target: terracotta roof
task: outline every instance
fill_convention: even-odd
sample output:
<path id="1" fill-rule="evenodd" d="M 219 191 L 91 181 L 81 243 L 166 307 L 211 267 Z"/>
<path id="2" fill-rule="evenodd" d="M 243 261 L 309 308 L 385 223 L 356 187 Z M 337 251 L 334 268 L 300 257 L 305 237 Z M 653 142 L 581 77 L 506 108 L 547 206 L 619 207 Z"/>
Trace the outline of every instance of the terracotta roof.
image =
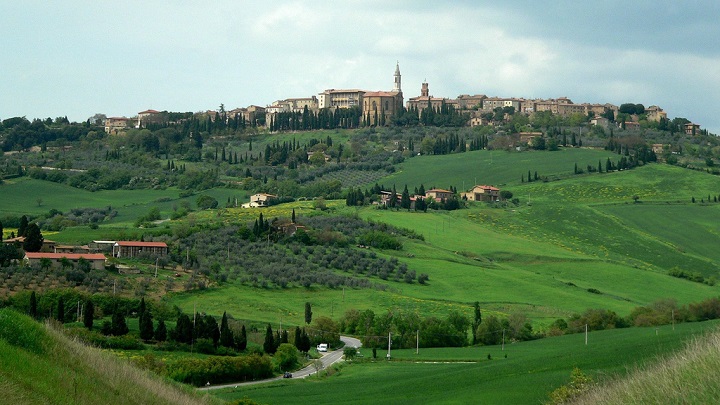
<path id="1" fill-rule="evenodd" d="M 21 236 L 18 237 L 5 239 L 3 242 L 8 243 L 24 243 L 25 239 L 25 237 Z M 51 240 L 45 239 L 43 241 L 44 244 L 55 244 L 55 242 Z"/>
<path id="2" fill-rule="evenodd" d="M 114 245 L 119 246 L 123 246 L 146 247 L 167 247 L 167 244 L 164 242 L 152 242 L 130 241 L 119 241 Z"/>
<path id="3" fill-rule="evenodd" d="M 157 114 L 161 112 L 154 110 L 150 109 L 137 113 L 140 114 Z"/>
<path id="4" fill-rule="evenodd" d="M 93 254 L 71 253 L 54 253 L 32 252 L 26 252 L 25 257 L 29 259 L 40 259 L 44 258 L 51 259 L 60 259 L 65 258 L 69 260 L 77 260 L 81 258 L 88 260 L 106 260 L 106 257 L 102 254 Z"/>
<path id="5" fill-rule="evenodd" d="M 427 190 L 426 194 L 427 193 L 434 192 L 448 193 L 452 193 L 452 191 L 441 189 L 430 189 L 432 190 Z"/>
<path id="6" fill-rule="evenodd" d="M 378 91 L 376 92 L 368 92 L 364 94 L 364 97 L 394 97 L 400 93 L 396 92 Z"/>

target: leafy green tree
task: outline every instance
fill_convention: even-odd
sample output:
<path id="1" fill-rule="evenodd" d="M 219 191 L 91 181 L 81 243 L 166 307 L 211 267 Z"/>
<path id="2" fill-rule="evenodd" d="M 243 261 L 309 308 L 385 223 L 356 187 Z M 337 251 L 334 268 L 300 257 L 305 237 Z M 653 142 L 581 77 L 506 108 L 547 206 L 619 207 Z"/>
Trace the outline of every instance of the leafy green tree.
<path id="1" fill-rule="evenodd" d="M 29 223 L 27 227 L 25 234 L 25 240 L 23 243 L 23 249 L 27 252 L 39 252 L 43 245 L 44 239 L 41 233 L 40 229 L 37 224 L 33 223 Z"/>
<path id="2" fill-rule="evenodd" d="M 1 243 L 4 239 L 4 228 L 2 223 L 0 220 L 0 241 Z"/>
<path id="3" fill-rule="evenodd" d="M 291 370 L 297 366 L 298 362 L 298 349 L 294 345 L 287 343 L 281 343 L 274 355 L 275 360 L 282 371 Z"/>
<path id="4" fill-rule="evenodd" d="M 345 347 L 343 351 L 344 357 L 347 359 L 345 360 L 350 360 L 354 359 L 357 354 L 357 349 L 354 347 Z"/>
<path id="5" fill-rule="evenodd" d="M 304 319 L 306 324 L 310 324 L 312 320 L 312 313 L 311 306 L 310 302 L 306 302 L 305 305 L 305 312 Z"/>
<path id="6" fill-rule="evenodd" d="M 273 337 L 273 332 L 270 324 L 267 325 L 266 332 L 263 347 L 264 352 L 271 355 L 274 354 L 276 349 L 274 335 Z"/>
<path id="7" fill-rule="evenodd" d="M 12 261 L 21 259 L 19 251 L 13 244 L 5 243 L 0 243 L 0 266 L 3 267 L 8 266 Z"/>
<path id="8" fill-rule="evenodd" d="M 476 339 L 478 343 L 485 345 L 495 345 L 501 343 L 502 339 L 502 325 L 498 318 L 492 315 L 490 315 L 479 325 L 476 331 Z"/>
<path id="9" fill-rule="evenodd" d="M 83 324 L 87 329 L 92 330 L 93 326 L 94 318 L 94 304 L 92 300 L 87 300 L 85 303 L 83 315 Z"/>
<path id="10" fill-rule="evenodd" d="M 164 320 L 160 319 L 154 332 L 154 339 L 159 342 L 163 342 L 167 340 L 167 331 L 166 326 Z"/>
<path id="11" fill-rule="evenodd" d="M 206 195 L 202 195 L 197 198 L 197 199 L 196 203 L 198 207 L 198 209 L 213 209 L 217 208 L 218 204 L 218 201 L 214 198 L 210 196 Z"/>

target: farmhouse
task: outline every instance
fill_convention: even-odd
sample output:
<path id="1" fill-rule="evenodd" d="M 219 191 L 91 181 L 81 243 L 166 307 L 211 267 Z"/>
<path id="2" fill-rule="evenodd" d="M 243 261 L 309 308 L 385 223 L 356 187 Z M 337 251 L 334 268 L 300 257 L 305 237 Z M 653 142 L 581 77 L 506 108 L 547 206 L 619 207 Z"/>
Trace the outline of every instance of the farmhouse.
<path id="1" fill-rule="evenodd" d="M 244 208 L 267 207 L 270 205 L 271 200 L 278 197 L 275 195 L 263 193 L 259 193 L 251 196 L 250 199 L 250 203 L 243 204 L 242 207 Z"/>
<path id="2" fill-rule="evenodd" d="M 142 253 L 153 255 L 164 256 L 168 254 L 168 245 L 164 242 L 150 242 L 128 241 L 119 241 L 114 244 L 112 253 L 114 257 L 135 257 Z"/>
<path id="3" fill-rule="evenodd" d="M 18 247 L 18 249 L 22 249 L 25 239 L 25 237 L 19 236 L 21 237 L 9 238 L 4 240 L 3 242 L 8 244 L 12 244 Z M 49 240 L 45 239 L 42 246 L 40 250 L 42 252 L 51 252 L 55 251 L 56 242 Z"/>
<path id="4" fill-rule="evenodd" d="M 485 185 L 477 185 L 467 192 L 462 193 L 461 197 L 469 201 L 479 201 L 494 202 L 500 200 L 500 190 L 494 187 Z"/>
<path id="5" fill-rule="evenodd" d="M 425 199 L 426 198 L 431 198 L 439 202 L 446 199 L 450 198 L 455 194 L 451 191 L 450 191 L 442 189 L 437 189 L 433 188 L 433 189 L 426 191 Z"/>
<path id="6" fill-rule="evenodd" d="M 89 262 L 91 269 L 101 270 L 104 269 L 106 258 L 104 254 L 89 254 L 67 253 L 55 253 L 33 252 L 27 252 L 24 257 L 25 262 L 30 265 L 42 265 L 43 258 L 49 260 L 52 268 L 57 268 L 62 267 L 63 262 L 68 261 L 74 265 L 77 265 L 80 260 L 83 259 Z"/>

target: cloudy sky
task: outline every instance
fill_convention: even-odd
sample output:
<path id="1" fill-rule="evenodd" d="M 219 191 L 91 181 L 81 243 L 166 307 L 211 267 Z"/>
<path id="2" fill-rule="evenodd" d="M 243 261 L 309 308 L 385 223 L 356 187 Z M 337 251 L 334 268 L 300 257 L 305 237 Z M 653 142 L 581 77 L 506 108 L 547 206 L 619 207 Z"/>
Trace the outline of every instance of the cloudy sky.
<path id="1" fill-rule="evenodd" d="M 387 1 L 383 0 L 317 1 L 83 1 L 0 1 L 0 119 L 16 116 L 43 117 L 67 116 L 72 121 L 84 120 L 98 112 L 113 116 L 132 116 L 145 109 L 192 111 L 216 109 L 222 102 L 227 109 L 255 104 L 265 105 L 282 98 L 311 96 L 329 88 L 392 89 L 395 64 L 399 60 L 405 99 L 419 95 L 422 80 L 427 80 L 433 96 L 453 98 L 462 93 L 507 97 L 544 98 L 568 97 L 577 103 L 639 103 L 663 107 L 670 117 L 685 117 L 719 135 L 718 103 L 714 96 L 720 93 L 720 2 L 712 1 L 560 1 Z"/>

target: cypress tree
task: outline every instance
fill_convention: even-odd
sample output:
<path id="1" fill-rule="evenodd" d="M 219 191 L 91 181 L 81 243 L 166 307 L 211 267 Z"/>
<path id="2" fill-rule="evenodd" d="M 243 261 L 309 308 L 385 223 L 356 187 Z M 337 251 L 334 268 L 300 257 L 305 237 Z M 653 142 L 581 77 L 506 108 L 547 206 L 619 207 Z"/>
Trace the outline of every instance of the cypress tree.
<path id="1" fill-rule="evenodd" d="M 263 348 L 264 352 L 270 355 L 275 353 L 276 349 L 274 335 L 273 337 L 273 332 L 270 324 L 268 324 L 266 329 L 265 340 L 264 338 Z"/>
<path id="2" fill-rule="evenodd" d="M 30 298 L 30 302 L 29 315 L 34 318 L 37 318 L 37 299 L 35 291 L 32 291 L 31 294 Z"/>
<path id="3" fill-rule="evenodd" d="M 228 322 L 227 315 L 224 311 L 221 321 L 220 330 L 220 345 L 226 347 L 232 347 L 234 340 L 233 334 L 229 327 Z"/>
<path id="4" fill-rule="evenodd" d="M 58 322 L 63 323 L 65 323 L 65 312 L 64 299 L 61 295 L 58 300 L 57 314 L 57 318 Z"/>
<path id="5" fill-rule="evenodd" d="M 0 220 L 0 241 L 1 243 L 4 239 L 4 230 L 2 222 Z"/>
<path id="6" fill-rule="evenodd" d="M 28 219 L 26 215 L 23 215 L 20 220 L 20 223 L 18 228 L 17 235 L 19 237 L 24 237 L 28 226 Z"/>
<path id="7" fill-rule="evenodd" d="M 140 331 L 140 338 L 146 341 L 153 339 L 154 334 L 152 318 L 150 313 L 147 309 L 140 319 L 139 327 Z"/>
<path id="8" fill-rule="evenodd" d="M 294 333 L 294 346 L 299 350 L 301 349 L 302 343 L 302 338 L 301 331 L 299 327 L 300 326 L 296 326 Z"/>
<path id="9" fill-rule="evenodd" d="M 247 338 L 245 325 L 242 325 L 240 335 L 236 337 L 236 347 L 239 351 L 243 351 L 246 349 L 247 345 Z"/>
<path id="10" fill-rule="evenodd" d="M 310 324 L 312 320 L 312 315 L 311 304 L 308 302 L 306 302 L 305 305 L 305 310 L 304 319 L 306 324 Z"/>
<path id="11" fill-rule="evenodd" d="M 90 300 L 85 301 L 85 306 L 83 314 L 83 324 L 87 329 L 92 330 L 94 318 L 94 303 Z"/>
<path id="12" fill-rule="evenodd" d="M 39 252 L 43 245 L 44 239 L 38 225 L 34 223 L 27 224 L 27 227 L 25 233 L 25 240 L 23 243 L 23 249 L 27 252 Z"/>
<path id="13" fill-rule="evenodd" d="M 127 334 L 129 331 L 125 318 L 120 309 L 115 306 L 111 320 L 111 334 L 115 336 L 121 336 Z"/>
<path id="14" fill-rule="evenodd" d="M 159 320 L 158 324 L 154 332 L 154 339 L 159 342 L 163 342 L 167 340 L 167 331 L 166 326 L 164 322 L 164 320 L 160 319 L 162 320 Z"/>

